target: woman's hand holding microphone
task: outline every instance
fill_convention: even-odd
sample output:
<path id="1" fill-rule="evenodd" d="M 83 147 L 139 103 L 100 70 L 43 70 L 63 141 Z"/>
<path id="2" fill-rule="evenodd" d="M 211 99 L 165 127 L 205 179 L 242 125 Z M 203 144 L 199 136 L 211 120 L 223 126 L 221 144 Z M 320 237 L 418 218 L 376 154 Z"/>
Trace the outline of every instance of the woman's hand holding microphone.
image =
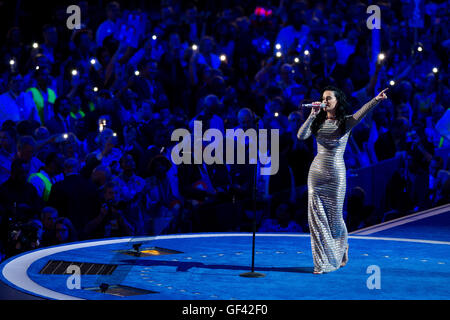
<path id="1" fill-rule="evenodd" d="M 311 107 L 311 111 L 310 115 L 314 116 L 318 116 L 317 115 L 320 111 L 322 103 L 320 102 L 314 102 L 310 104 L 314 106 Z"/>

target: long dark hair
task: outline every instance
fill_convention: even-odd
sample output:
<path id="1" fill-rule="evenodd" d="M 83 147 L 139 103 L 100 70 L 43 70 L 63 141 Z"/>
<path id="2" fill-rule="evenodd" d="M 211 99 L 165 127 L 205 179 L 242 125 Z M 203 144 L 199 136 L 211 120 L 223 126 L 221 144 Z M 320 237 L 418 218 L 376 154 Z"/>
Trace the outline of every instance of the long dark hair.
<path id="1" fill-rule="evenodd" d="M 344 134 L 346 129 L 345 124 L 345 118 L 347 114 L 347 110 L 349 110 L 349 104 L 346 99 L 346 97 L 343 91 L 333 86 L 326 86 L 321 92 L 321 100 L 325 91 L 333 91 L 335 96 L 337 100 L 336 111 L 336 118 L 338 121 L 338 126 L 341 134 Z M 315 136 L 322 125 L 325 121 L 327 113 L 322 108 L 319 113 L 314 120 L 311 126 L 311 131 Z"/>

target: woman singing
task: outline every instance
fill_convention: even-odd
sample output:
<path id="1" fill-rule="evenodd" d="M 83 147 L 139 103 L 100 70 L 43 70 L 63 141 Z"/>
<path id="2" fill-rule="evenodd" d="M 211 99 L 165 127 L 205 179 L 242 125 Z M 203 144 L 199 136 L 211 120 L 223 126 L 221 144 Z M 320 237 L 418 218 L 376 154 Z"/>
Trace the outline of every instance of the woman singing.
<path id="1" fill-rule="evenodd" d="M 346 115 L 348 104 L 342 91 L 334 87 L 328 86 L 322 92 L 322 101 L 326 107 L 320 108 L 320 102 L 313 103 L 318 107 L 313 107 L 308 118 L 299 129 L 297 136 L 300 140 L 307 139 L 311 134 L 315 135 L 317 143 L 317 154 L 310 167 L 308 178 L 308 218 L 311 235 L 311 242 L 314 265 L 314 273 L 319 274 L 333 271 L 345 265 L 348 260 L 348 235 L 343 216 L 343 207 L 346 189 L 346 170 L 344 160 L 344 153 L 351 129 L 359 123 L 366 114 L 382 100 L 386 99 L 386 88 L 352 115 Z"/>

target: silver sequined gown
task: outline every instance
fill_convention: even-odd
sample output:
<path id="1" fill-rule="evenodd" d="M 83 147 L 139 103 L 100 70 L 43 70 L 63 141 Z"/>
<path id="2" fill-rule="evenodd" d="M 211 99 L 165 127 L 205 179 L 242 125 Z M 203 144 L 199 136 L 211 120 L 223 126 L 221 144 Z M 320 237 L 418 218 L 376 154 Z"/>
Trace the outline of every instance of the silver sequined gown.
<path id="1" fill-rule="evenodd" d="M 319 129 L 316 136 L 317 146 L 317 154 L 310 167 L 308 178 L 308 219 L 311 236 L 311 242 L 314 266 L 314 272 L 330 272 L 338 269 L 343 261 L 348 244 L 348 232 L 343 217 L 343 208 L 346 189 L 346 169 L 344 159 L 344 153 L 351 130 L 378 102 L 374 98 L 363 106 L 355 113 L 346 117 L 346 132 L 340 135 L 336 120 L 326 120 Z M 311 124 L 316 116 L 310 115 L 300 128 L 297 135 L 299 139 L 307 139 L 311 134 Z"/>

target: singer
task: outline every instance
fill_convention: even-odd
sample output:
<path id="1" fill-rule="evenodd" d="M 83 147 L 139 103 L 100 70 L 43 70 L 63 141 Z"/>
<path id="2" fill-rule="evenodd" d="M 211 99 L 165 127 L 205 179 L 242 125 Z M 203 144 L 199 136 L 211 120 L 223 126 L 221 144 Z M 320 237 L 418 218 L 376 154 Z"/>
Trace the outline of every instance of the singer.
<path id="1" fill-rule="evenodd" d="M 298 139 L 302 140 L 314 135 L 317 142 L 317 154 L 310 167 L 308 178 L 308 219 L 311 236 L 311 243 L 314 266 L 314 274 L 319 274 L 334 271 L 346 264 L 348 260 L 348 233 L 343 217 L 343 207 L 346 189 L 346 170 L 343 156 L 351 130 L 361 121 L 364 116 L 382 100 L 386 99 L 385 88 L 378 95 L 364 105 L 352 115 L 347 115 L 348 105 L 345 95 L 340 89 L 329 86 L 322 91 L 322 103 L 326 105 L 322 109 L 319 102 L 312 108 L 309 116 L 300 128 L 297 134 Z"/>

